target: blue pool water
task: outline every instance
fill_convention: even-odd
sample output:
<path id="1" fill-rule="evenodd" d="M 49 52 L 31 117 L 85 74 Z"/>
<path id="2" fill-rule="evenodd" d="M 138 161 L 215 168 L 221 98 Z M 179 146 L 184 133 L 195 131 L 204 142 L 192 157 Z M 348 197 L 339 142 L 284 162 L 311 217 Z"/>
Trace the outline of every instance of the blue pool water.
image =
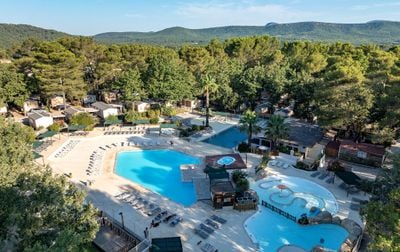
<path id="1" fill-rule="evenodd" d="M 195 202 L 196 198 L 193 183 L 189 182 L 181 182 L 180 167 L 181 164 L 198 164 L 201 162 L 198 158 L 187 155 L 183 153 L 171 150 L 143 150 L 139 151 L 128 151 L 118 153 L 116 161 L 116 174 L 137 183 L 146 188 L 162 195 L 172 200 L 185 206 L 189 206 Z"/>
<path id="2" fill-rule="evenodd" d="M 231 127 L 226 130 L 219 133 L 203 141 L 204 142 L 223 147 L 227 148 L 231 148 L 230 149 L 235 147 L 240 143 L 246 140 L 247 139 L 247 135 L 239 130 L 238 127 Z"/>
<path id="3" fill-rule="evenodd" d="M 319 245 L 324 247 L 333 251 L 338 251 L 341 245 L 348 235 L 347 231 L 339 225 L 329 224 L 310 225 L 302 226 L 276 213 L 265 207 L 260 205 L 260 210 L 246 221 L 245 227 L 251 237 L 259 243 L 261 251 L 275 251 L 282 246 L 290 244 L 303 248 L 307 251 L 311 251 L 313 247 Z M 317 207 L 322 210 L 326 210 L 334 214 L 338 212 L 338 206 L 335 197 L 325 188 L 313 182 L 301 178 L 281 176 L 272 176 L 251 185 L 251 188 L 256 191 L 261 201 L 265 201 L 297 217 L 304 213 L 310 216 L 314 216 L 310 211 L 311 207 Z"/>

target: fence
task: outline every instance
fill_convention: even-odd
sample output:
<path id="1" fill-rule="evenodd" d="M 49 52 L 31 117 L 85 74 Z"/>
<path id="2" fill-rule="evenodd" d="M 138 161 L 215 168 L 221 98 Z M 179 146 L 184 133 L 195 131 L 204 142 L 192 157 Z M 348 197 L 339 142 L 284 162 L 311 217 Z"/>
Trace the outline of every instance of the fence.
<path id="1" fill-rule="evenodd" d="M 267 202 L 262 200 L 262 206 L 266 207 L 279 214 L 295 222 L 297 222 L 297 218 L 294 216 L 290 214 L 285 211 L 284 211 L 279 208 L 278 208 Z"/>

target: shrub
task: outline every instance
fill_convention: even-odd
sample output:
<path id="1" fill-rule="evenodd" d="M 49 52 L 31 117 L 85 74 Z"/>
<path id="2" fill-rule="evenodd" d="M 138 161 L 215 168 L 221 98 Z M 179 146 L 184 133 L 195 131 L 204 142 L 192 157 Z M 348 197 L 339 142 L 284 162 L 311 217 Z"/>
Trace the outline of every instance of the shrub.
<path id="1" fill-rule="evenodd" d="M 286 146 L 278 146 L 277 149 L 281 152 L 286 154 L 290 154 L 290 149 Z"/>
<path id="2" fill-rule="evenodd" d="M 160 111 L 159 110 L 155 110 L 151 109 L 152 110 L 148 110 L 147 113 L 146 111 L 147 117 L 151 119 L 152 118 L 156 118 L 157 116 L 157 119 L 160 115 Z"/>
<path id="3" fill-rule="evenodd" d="M 334 161 L 329 165 L 328 170 L 335 171 L 333 172 L 338 171 L 345 171 L 345 168 L 342 166 L 341 165 L 339 161 L 336 160 Z"/>
<path id="4" fill-rule="evenodd" d="M 113 121 L 114 121 L 118 120 L 118 116 L 114 115 L 111 115 L 107 116 L 106 120 Z"/>
<path id="5" fill-rule="evenodd" d="M 239 152 L 246 153 L 244 152 L 249 152 L 250 147 L 248 146 L 250 145 L 245 142 L 243 142 L 239 144 L 237 148 Z"/>
<path id="6" fill-rule="evenodd" d="M 308 171 L 311 170 L 309 166 L 303 162 L 301 161 L 297 161 L 296 166 L 295 164 L 295 168 Z"/>
<path id="7" fill-rule="evenodd" d="M 168 107 L 163 107 L 162 110 L 162 114 L 169 117 L 176 115 L 176 111 L 174 107 L 170 106 Z"/>
<path id="8" fill-rule="evenodd" d="M 244 192 L 248 190 L 249 188 L 249 181 L 245 178 L 244 178 L 240 180 L 236 183 L 236 191 L 239 192 Z"/>
<path id="9" fill-rule="evenodd" d="M 180 132 L 180 137 L 189 137 L 190 136 L 190 132 L 186 129 L 181 129 Z"/>
<path id="10" fill-rule="evenodd" d="M 235 170 L 232 174 L 232 179 L 235 184 L 239 182 L 242 179 L 246 179 L 247 177 L 247 173 L 243 171 L 239 170 Z"/>
<path id="11" fill-rule="evenodd" d="M 97 122 L 97 118 L 88 113 L 80 113 L 73 116 L 72 117 L 70 123 L 71 121 L 71 125 L 84 125 L 85 127 L 85 131 L 88 131 L 93 130 L 94 126 Z"/>
<path id="12" fill-rule="evenodd" d="M 270 159 L 270 155 L 268 151 L 267 153 L 264 154 L 260 163 L 261 168 L 262 167 L 266 167 Z"/>
<path id="13" fill-rule="evenodd" d="M 126 122 L 130 122 L 131 123 L 142 118 L 142 117 L 140 113 L 133 110 L 129 110 L 129 111 L 125 113 L 124 118 Z"/>
<path id="14" fill-rule="evenodd" d="M 149 124 L 158 124 L 159 120 L 159 118 L 157 117 L 153 117 L 155 118 L 150 118 L 149 122 L 151 123 Z"/>
<path id="15" fill-rule="evenodd" d="M 61 129 L 61 125 L 58 123 L 56 122 L 46 128 L 50 131 L 59 132 Z"/>
<path id="16" fill-rule="evenodd" d="M 193 132 L 194 131 L 195 132 L 200 131 L 201 127 L 198 125 L 192 125 L 191 127 Z"/>

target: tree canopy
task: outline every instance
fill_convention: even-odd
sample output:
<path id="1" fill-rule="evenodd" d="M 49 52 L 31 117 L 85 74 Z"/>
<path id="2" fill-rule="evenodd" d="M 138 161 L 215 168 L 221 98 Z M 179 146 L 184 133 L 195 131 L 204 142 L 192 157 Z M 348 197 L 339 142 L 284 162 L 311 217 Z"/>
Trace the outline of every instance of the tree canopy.
<path id="1" fill-rule="evenodd" d="M 35 138 L 33 132 L 30 128 L 0 117 L 0 160 L 0 212 L 0 251 L 77 251 L 83 245 L 93 241 L 98 228 L 95 216 L 97 212 L 91 204 L 84 204 L 85 194 L 74 185 L 69 183 L 62 177 L 54 176 L 48 168 L 40 167 L 33 162 L 32 149 L 32 143 Z"/>

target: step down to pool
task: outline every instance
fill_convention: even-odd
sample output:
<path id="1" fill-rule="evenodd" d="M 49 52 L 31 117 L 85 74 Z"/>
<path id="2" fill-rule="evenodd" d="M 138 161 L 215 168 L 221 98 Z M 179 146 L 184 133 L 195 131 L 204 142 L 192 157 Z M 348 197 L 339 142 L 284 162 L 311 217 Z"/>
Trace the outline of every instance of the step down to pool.
<path id="1" fill-rule="evenodd" d="M 208 178 L 202 177 L 204 178 L 193 178 L 193 182 L 196 194 L 197 201 L 198 200 L 207 200 L 211 199 L 210 186 L 210 182 Z"/>
<path id="2" fill-rule="evenodd" d="M 180 164 L 181 180 L 183 182 L 192 182 L 194 178 L 202 178 L 206 177 L 206 175 L 198 165 L 194 164 L 182 164 L 181 166 Z"/>

